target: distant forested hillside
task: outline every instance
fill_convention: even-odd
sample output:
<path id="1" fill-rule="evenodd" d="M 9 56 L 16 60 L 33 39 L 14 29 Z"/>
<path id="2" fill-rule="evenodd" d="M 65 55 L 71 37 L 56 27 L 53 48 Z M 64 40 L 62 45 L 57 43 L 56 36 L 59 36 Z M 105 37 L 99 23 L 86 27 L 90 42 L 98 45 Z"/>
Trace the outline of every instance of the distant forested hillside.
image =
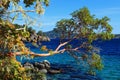
<path id="1" fill-rule="evenodd" d="M 116 34 L 115 37 L 116 38 L 120 38 L 120 34 Z"/>
<path id="2" fill-rule="evenodd" d="M 44 32 L 46 36 L 47 36 L 51 39 L 58 38 L 60 37 L 60 34 L 56 33 L 53 29 L 52 31 Z M 120 34 L 115 34 L 115 38 L 120 38 Z"/>
<path id="3" fill-rule="evenodd" d="M 58 38 L 60 37 L 60 34 L 57 34 L 55 31 L 51 30 L 53 31 L 44 32 L 46 36 L 47 36 L 51 39 Z"/>

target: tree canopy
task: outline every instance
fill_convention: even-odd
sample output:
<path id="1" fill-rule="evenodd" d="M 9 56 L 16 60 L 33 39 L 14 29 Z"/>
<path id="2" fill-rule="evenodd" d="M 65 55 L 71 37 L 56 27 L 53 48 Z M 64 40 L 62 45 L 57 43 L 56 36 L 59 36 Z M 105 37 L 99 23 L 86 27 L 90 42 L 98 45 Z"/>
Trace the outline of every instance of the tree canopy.
<path id="1" fill-rule="evenodd" d="M 82 8 L 79 10 L 77 10 L 72 13 L 71 14 L 72 18 L 70 19 L 63 19 L 57 22 L 56 27 L 57 28 L 53 29 L 59 33 L 61 33 L 61 37 L 62 35 L 64 38 L 64 35 L 66 39 L 67 38 L 71 36 L 72 39 L 74 35 L 74 39 L 75 38 L 84 38 L 88 39 L 89 42 L 92 42 L 94 40 L 99 39 L 97 38 L 101 39 L 99 38 L 104 39 L 110 39 L 114 36 L 111 34 L 112 30 L 112 26 L 108 23 L 109 19 L 107 16 L 106 18 L 106 16 L 101 19 L 95 18 L 95 15 L 91 15 L 89 11 L 85 6 L 84 8 Z M 71 35 L 72 33 L 73 35 Z"/>
<path id="2" fill-rule="evenodd" d="M 28 38 L 30 35 L 30 33 L 26 30 L 28 25 L 28 22 L 24 22 L 27 23 L 23 26 L 17 25 L 18 24 L 13 24 L 14 20 L 16 20 L 17 19 L 19 15 L 23 15 L 19 17 L 23 17 L 26 21 L 29 21 L 30 18 L 27 13 L 30 12 L 36 12 L 37 14 L 41 14 L 45 11 L 44 10 L 43 6 L 48 6 L 49 4 L 49 0 L 0 0 L 0 73 L 0 79 L 5 80 L 27 80 L 36 79 L 35 75 L 28 75 L 29 70 L 26 70 L 21 64 L 21 63 L 16 60 L 16 56 L 15 52 L 20 52 L 21 55 L 25 55 L 28 56 L 30 52 L 30 51 L 25 45 L 21 39 L 23 37 Z M 43 74 L 37 71 L 35 74 L 37 73 L 40 75 L 38 76 L 43 76 Z M 22 5 L 19 4 L 22 3 L 26 6 L 25 7 Z M 28 7 L 31 7 L 31 9 L 28 9 Z M 29 23 L 31 23 L 30 21 Z M 32 9 L 34 10 L 31 10 Z"/>
<path id="3" fill-rule="evenodd" d="M 29 38 L 30 34 L 26 29 L 27 29 L 27 25 L 28 23 L 23 26 L 25 27 L 19 27 L 18 25 L 14 25 L 12 22 L 16 19 L 20 12 L 25 19 L 29 19 L 28 15 L 27 17 L 27 12 L 35 12 L 39 14 L 42 14 L 44 11 L 43 6 L 48 6 L 49 4 L 49 0 L 2 0 L 0 2 L 0 73 L 0 77 L 5 80 L 12 79 L 19 79 L 30 80 L 31 78 L 31 76 L 27 76 L 24 69 L 23 68 L 19 62 L 17 62 L 15 57 L 18 55 L 35 56 L 50 56 L 52 55 L 61 53 L 66 52 L 68 53 L 76 59 L 84 62 L 88 65 L 89 69 L 89 73 L 94 75 L 95 74 L 95 70 L 101 70 L 103 67 L 101 57 L 100 57 L 98 49 L 93 45 L 92 46 L 92 42 L 98 39 L 102 39 L 104 40 L 113 38 L 113 34 L 111 34 L 112 30 L 112 28 L 110 24 L 108 23 L 109 19 L 107 16 L 106 18 L 106 16 L 101 19 L 95 18 L 95 15 L 91 15 L 88 9 L 88 8 L 85 7 L 71 13 L 72 18 L 70 19 L 63 19 L 57 22 L 56 26 L 57 27 L 53 30 L 60 34 L 63 41 L 62 40 L 58 46 L 57 46 L 55 50 L 48 50 L 46 47 L 46 46 L 41 47 L 41 50 L 44 50 L 48 53 L 38 54 L 37 54 L 29 50 L 29 48 L 27 48 L 21 39 L 23 37 L 27 38 L 28 36 Z M 80 44 L 74 47 L 73 48 L 70 42 L 76 39 L 77 39 L 81 41 Z M 25 8 L 19 4 L 22 1 L 24 2 Z M 26 7 L 30 7 L 35 8 L 32 10 L 26 9 L 28 8 Z M 14 16 L 10 16 L 11 13 L 15 13 Z M 15 65 L 17 66 L 9 67 L 9 66 L 11 65 Z M 6 65 L 6 67 L 2 67 L 4 66 L 5 63 Z M 21 73 L 19 69 L 23 69 L 21 71 Z M 2 76 L 5 72 L 5 74 L 2 78 Z M 63 39 L 68 39 L 64 41 Z M 30 27 L 29 30 L 32 30 Z M 25 73 L 24 74 L 24 75 L 21 74 Z M 84 50 L 86 51 L 81 51 Z M 14 70 L 12 69 L 15 68 Z M 10 74 L 13 73 L 12 75 Z"/>
<path id="4" fill-rule="evenodd" d="M 27 24 L 26 24 L 23 26 L 15 25 L 12 23 L 14 19 L 15 20 L 17 18 L 17 14 L 18 16 L 20 12 L 23 16 L 24 17 L 28 16 L 27 15 L 27 12 L 35 12 L 39 14 L 41 14 L 43 11 L 43 5 L 48 6 L 49 4 L 49 0 L 1 0 L 0 3 L 1 3 L 0 6 L 0 29 L 1 27 L 0 34 L 0 43 L 2 46 L 0 48 L 1 48 L 0 52 L 2 53 L 7 52 L 11 52 L 17 49 L 18 51 L 25 50 L 26 50 L 26 48 L 24 44 L 21 40 L 21 37 L 29 37 L 30 34 L 29 33 L 26 29 L 27 29 Z M 31 10 L 28 10 L 27 7 L 32 7 L 35 9 Z M 22 3 L 21 2 L 25 4 L 25 8 L 18 3 Z M 10 16 L 10 14 L 13 14 L 11 13 L 15 13 L 14 16 Z M 29 30 L 31 29 L 29 28 L 28 28 Z M 32 31 L 33 33 L 33 30 Z M 3 34 L 5 35 L 2 35 Z"/>
<path id="5" fill-rule="evenodd" d="M 87 61 L 87 63 L 89 66 L 90 71 L 89 72 L 94 74 L 94 70 L 92 69 L 101 70 L 103 68 L 102 61 L 99 54 L 99 49 L 91 43 L 94 41 L 99 39 L 104 40 L 108 40 L 113 38 L 115 36 L 111 33 L 112 31 L 112 26 L 108 23 L 109 19 L 109 18 L 105 16 L 106 17 L 100 18 L 102 19 L 95 18 L 95 15 L 91 15 L 89 10 L 87 9 L 89 8 L 84 7 L 80 9 L 75 11 L 72 13 L 71 14 L 72 18 L 70 19 L 63 19 L 57 22 L 56 24 L 56 28 L 53 30 L 59 34 L 62 34 L 59 36 L 63 38 L 61 39 L 67 39 L 68 43 L 65 46 L 66 51 L 71 54 L 74 58 L 79 59 L 77 58 L 82 58 L 83 61 Z M 72 48 L 72 47 L 69 46 L 73 44 L 69 43 L 72 41 L 74 41 L 74 39 L 76 39 L 80 40 L 79 46 L 77 42 L 77 46 Z M 78 52 L 78 54 L 74 54 L 77 52 Z M 83 50 L 84 48 L 84 52 Z"/>

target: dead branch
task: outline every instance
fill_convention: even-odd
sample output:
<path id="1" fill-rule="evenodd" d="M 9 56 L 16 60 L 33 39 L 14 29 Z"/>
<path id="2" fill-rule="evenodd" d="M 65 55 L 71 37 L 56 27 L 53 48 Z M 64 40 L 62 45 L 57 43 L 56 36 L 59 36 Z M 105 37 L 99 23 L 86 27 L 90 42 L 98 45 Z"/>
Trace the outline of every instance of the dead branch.
<path id="1" fill-rule="evenodd" d="M 5 12 L 8 13 L 19 12 L 23 13 L 24 12 L 35 12 L 35 10 L 14 10 L 13 11 L 9 11 Z"/>

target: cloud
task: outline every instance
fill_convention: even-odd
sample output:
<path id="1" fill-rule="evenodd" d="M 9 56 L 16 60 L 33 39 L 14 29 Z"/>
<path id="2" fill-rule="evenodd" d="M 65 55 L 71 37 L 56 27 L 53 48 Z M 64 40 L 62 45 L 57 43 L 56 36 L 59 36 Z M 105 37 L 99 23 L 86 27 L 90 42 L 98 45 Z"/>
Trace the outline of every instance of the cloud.
<path id="1" fill-rule="evenodd" d="M 64 18 L 69 18 L 69 16 L 46 16 L 44 15 L 42 16 L 38 19 L 37 20 L 38 22 L 36 23 L 40 25 L 38 27 L 44 31 L 48 31 L 52 30 L 55 26 L 57 22 L 58 21 Z"/>
<path id="2" fill-rule="evenodd" d="M 58 21 L 64 18 L 69 18 L 69 16 L 43 16 L 45 15 L 41 16 L 42 17 L 38 18 L 36 23 L 37 23 L 35 27 L 33 28 L 37 31 L 41 30 L 45 32 L 48 31 L 53 30 L 53 27 L 54 29 L 57 22 Z M 38 24 L 40 25 L 37 25 Z"/>

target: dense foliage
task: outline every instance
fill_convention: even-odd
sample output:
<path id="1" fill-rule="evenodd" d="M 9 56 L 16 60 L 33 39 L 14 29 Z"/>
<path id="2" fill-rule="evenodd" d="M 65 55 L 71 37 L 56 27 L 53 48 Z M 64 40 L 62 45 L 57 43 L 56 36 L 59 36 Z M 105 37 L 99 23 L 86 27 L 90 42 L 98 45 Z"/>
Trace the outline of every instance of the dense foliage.
<path id="1" fill-rule="evenodd" d="M 16 54 L 14 53 L 18 52 L 22 54 L 19 55 L 26 55 L 26 56 L 30 54 L 30 51 L 25 45 L 21 39 L 21 38 L 26 37 L 24 38 L 29 38 L 30 34 L 28 31 L 32 31 L 30 32 L 32 33 L 36 32 L 30 28 L 29 27 L 27 32 L 26 28 L 27 30 L 27 21 L 26 24 L 22 27 L 21 27 L 18 25 L 14 25 L 12 22 L 17 18 L 19 14 L 23 14 L 21 15 L 25 18 L 26 22 L 29 18 L 26 13 L 29 12 L 35 12 L 39 14 L 41 14 L 44 12 L 43 5 L 48 6 L 50 0 L 1 0 L 0 3 L 0 73 L 0 78 L 4 80 L 11 80 L 9 79 L 18 80 L 26 80 L 33 79 L 32 75 L 27 75 L 27 73 L 25 69 L 22 66 L 16 59 Z M 42 46 L 41 49 L 47 52 L 48 51 L 48 54 L 42 54 L 42 56 L 48 56 L 59 53 L 63 53 L 65 51 L 69 53 L 76 59 L 78 60 L 79 59 L 84 62 L 88 65 L 89 69 L 88 73 L 95 75 L 95 70 L 101 70 L 103 67 L 101 58 L 99 54 L 98 53 L 98 49 L 94 46 L 92 44 L 93 41 L 98 39 L 102 39 L 104 40 L 113 38 L 113 35 L 111 34 L 112 30 L 112 28 L 110 24 L 108 23 L 109 19 L 110 18 L 104 17 L 101 19 L 95 18 L 95 16 L 91 15 L 88 9 L 86 8 L 82 8 L 82 9 L 75 11 L 71 14 L 73 18 L 69 19 L 63 19 L 57 22 L 56 26 L 58 27 L 53 30 L 62 35 L 61 36 L 60 38 L 63 39 L 67 38 L 67 40 L 69 41 L 65 42 L 61 40 L 61 44 L 57 47 L 55 51 L 50 50 L 49 51 L 46 46 Z M 75 39 L 80 39 L 80 41 L 82 41 L 79 46 L 75 47 L 72 47 L 70 43 L 70 42 Z M 25 8 L 23 8 L 24 7 L 19 5 L 19 4 L 21 1 L 25 4 Z M 35 9 L 33 10 L 25 9 L 28 7 L 31 7 Z M 33 53 L 30 55 L 41 56 L 40 54 L 36 54 L 36 55 Z M 76 51 L 77 53 L 81 53 L 80 55 L 76 55 Z M 37 33 L 41 35 L 41 31 Z M 81 50 L 81 49 L 85 50 L 83 53 Z M 12 16 L 9 14 L 14 13 Z M 60 48 L 63 47 L 63 49 Z M 34 71 L 34 72 L 38 73 L 35 71 Z"/>
<path id="2" fill-rule="evenodd" d="M 72 54 L 75 58 L 77 57 L 81 57 L 86 63 L 86 60 L 89 67 L 89 71 L 91 74 L 95 74 L 94 72 L 95 68 L 97 70 L 101 70 L 103 67 L 102 61 L 100 56 L 99 53 L 99 49 L 97 49 L 94 45 L 93 47 L 92 42 L 99 39 L 104 40 L 112 39 L 114 36 L 115 35 L 111 34 L 112 30 L 112 28 L 110 24 L 108 23 L 109 19 L 109 18 L 105 16 L 106 17 L 100 18 L 102 19 L 95 18 L 95 15 L 91 15 L 89 11 L 86 7 L 85 7 L 78 10 L 77 10 L 72 13 L 71 14 L 72 18 L 70 19 L 63 19 L 57 22 L 56 26 L 57 27 L 53 30 L 59 34 L 62 34 L 59 36 L 63 39 L 65 38 L 71 41 L 75 39 L 76 39 L 80 40 L 80 44 L 73 50 L 79 50 L 80 54 L 83 54 L 79 56 L 77 54 L 76 57 Z M 68 52 L 70 53 L 71 52 L 68 48 Z M 83 50 L 83 49 L 85 49 L 84 53 Z M 69 44 L 70 46 L 70 43 Z"/>
<path id="3" fill-rule="evenodd" d="M 106 16 L 101 19 L 95 18 L 95 15 L 91 15 L 89 11 L 86 7 L 85 7 L 81 9 L 73 12 L 71 15 L 72 15 L 72 18 L 70 19 L 63 19 L 57 22 L 56 27 L 58 27 L 53 30 L 61 34 L 61 37 L 70 38 L 68 39 L 73 38 L 73 36 L 77 38 L 87 38 L 89 42 L 93 42 L 92 41 L 97 39 L 100 38 L 106 40 L 106 39 L 110 39 L 114 36 L 110 33 L 112 32 L 112 28 L 110 24 L 108 23 L 109 19 L 107 16 L 106 18 Z"/>
<path id="4" fill-rule="evenodd" d="M 30 51 L 25 45 L 21 39 L 22 37 L 27 38 L 31 35 L 30 34 L 27 29 L 26 31 L 27 25 L 26 23 L 23 27 L 22 27 L 16 24 L 16 25 L 13 24 L 14 20 L 18 18 L 19 17 L 17 16 L 21 14 L 24 18 L 25 19 L 27 18 L 28 20 L 27 12 L 35 12 L 39 14 L 43 13 L 44 12 L 43 5 L 48 6 L 49 2 L 49 0 L 0 0 L 0 80 L 26 80 L 37 79 L 36 76 L 39 76 L 39 80 L 40 80 L 40 78 L 44 76 L 44 75 L 36 71 L 33 71 L 35 74 L 32 75 L 27 73 L 28 72 L 16 59 L 16 54 L 13 53 L 18 52 L 20 52 L 22 56 L 23 55 L 27 55 L 31 52 Z M 34 9 L 32 10 L 27 10 L 27 7 L 34 7 Z M 25 7 L 22 6 L 18 3 L 22 3 L 21 2 L 25 4 Z M 38 75 L 36 74 L 37 72 L 38 74 Z M 12 17 L 11 15 L 12 13 Z"/>
<path id="5" fill-rule="evenodd" d="M 28 55 L 28 50 L 25 46 L 23 42 L 21 41 L 21 37 L 29 37 L 29 32 L 21 30 L 20 31 L 16 30 L 15 26 L 8 21 L 0 20 L 0 28 L 1 26 L 0 35 L 0 45 L 1 43 L 0 48 L 0 52 L 3 56 L 4 55 L 7 53 L 12 52 L 18 50 L 16 51 L 20 51 L 24 53 L 26 52 Z"/>
<path id="6" fill-rule="evenodd" d="M 30 77 L 26 75 L 25 68 L 22 67 L 21 63 L 20 63 L 13 58 L 7 57 L 3 59 L 0 59 L 0 73 L 1 71 L 0 76 L 0 80 L 14 80 L 12 79 L 17 80 L 24 80 L 22 79 L 26 80 L 30 80 Z M 10 56 L 10 55 L 9 54 L 9 56 Z"/>

